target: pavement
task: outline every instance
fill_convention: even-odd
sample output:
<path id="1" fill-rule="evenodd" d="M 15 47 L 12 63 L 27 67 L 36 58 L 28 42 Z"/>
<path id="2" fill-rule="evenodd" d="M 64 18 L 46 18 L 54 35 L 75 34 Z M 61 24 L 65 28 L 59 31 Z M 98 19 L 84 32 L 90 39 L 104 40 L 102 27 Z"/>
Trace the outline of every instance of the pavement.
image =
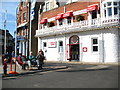
<path id="1" fill-rule="evenodd" d="M 87 69 L 85 70 L 101 69 L 104 69 L 109 67 L 109 65 L 113 65 L 117 66 L 120 64 L 116 63 L 110 63 L 106 64 L 102 63 L 88 63 L 74 62 L 57 62 L 49 61 L 45 61 L 45 65 L 44 63 L 43 68 L 42 70 L 38 70 L 37 67 L 32 67 L 32 69 L 30 70 L 23 70 L 22 71 L 21 66 L 17 65 L 16 66 L 16 72 L 18 72 L 18 74 L 9 74 L 5 76 L 2 77 L 9 77 L 19 75 L 31 74 L 39 72 L 45 72 L 50 71 L 64 69 L 68 69 L 73 68 L 77 65 L 75 64 L 80 64 L 79 67 L 79 69 L 83 70 Z M 0 76 L 4 75 L 3 74 L 3 72 L 2 67 L 3 67 L 1 63 L 0 65 Z M 14 71 L 15 66 L 13 63 L 12 66 L 12 71 Z M 10 70 L 10 64 L 8 64 L 8 73 Z"/>
<path id="2" fill-rule="evenodd" d="M 9 74 L 5 76 L 3 76 L 3 68 L 2 70 L 3 67 L 1 63 L 0 66 L 0 76 L 7 77 L 9 77 L 19 75 L 30 74 L 40 72 L 51 71 L 60 69 L 64 69 L 68 68 L 68 66 L 55 63 L 56 64 L 50 63 L 46 63 L 43 65 L 43 69 L 42 70 L 38 70 L 37 67 L 32 67 L 32 69 L 28 70 L 29 69 L 23 70 L 22 71 L 22 67 L 18 65 L 16 65 L 16 72 L 19 74 Z M 8 68 L 7 73 L 10 71 L 15 71 L 15 64 L 12 64 L 12 70 L 10 70 L 11 65 L 8 63 Z"/>

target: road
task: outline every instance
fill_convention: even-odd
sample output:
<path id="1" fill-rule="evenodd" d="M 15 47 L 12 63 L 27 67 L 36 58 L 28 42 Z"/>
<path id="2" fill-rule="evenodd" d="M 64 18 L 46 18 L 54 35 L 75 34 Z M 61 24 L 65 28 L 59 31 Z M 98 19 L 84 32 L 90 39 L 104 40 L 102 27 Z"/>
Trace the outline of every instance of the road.
<path id="1" fill-rule="evenodd" d="M 85 65 L 81 65 L 77 64 L 79 65 L 70 65 L 70 67 L 66 69 L 61 69 L 52 71 L 40 72 L 18 76 L 10 77 L 3 78 L 3 88 L 118 88 L 118 67 L 116 66 L 110 66 L 110 65 L 106 67 L 98 65 L 93 66 Z"/>

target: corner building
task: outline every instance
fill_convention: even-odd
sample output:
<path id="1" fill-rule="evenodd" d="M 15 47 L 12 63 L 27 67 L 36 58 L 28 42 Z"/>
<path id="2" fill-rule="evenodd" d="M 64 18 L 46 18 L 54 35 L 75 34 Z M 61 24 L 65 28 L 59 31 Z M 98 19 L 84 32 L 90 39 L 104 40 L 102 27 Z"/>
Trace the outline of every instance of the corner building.
<path id="1" fill-rule="evenodd" d="M 109 0 L 97 1 L 89 2 L 86 0 L 80 2 L 80 1 L 75 0 L 74 2 L 70 2 L 60 6 L 56 7 L 53 9 L 45 11 L 45 9 L 39 16 L 39 26 L 35 36 L 36 37 L 38 38 L 38 52 L 41 48 L 44 52 L 47 60 L 50 61 L 70 61 L 87 62 L 108 63 L 112 63 L 120 61 L 120 33 L 120 16 L 119 18 L 120 12 L 120 0 Z M 45 4 L 44 8 L 45 7 L 49 8 L 50 5 Z"/>

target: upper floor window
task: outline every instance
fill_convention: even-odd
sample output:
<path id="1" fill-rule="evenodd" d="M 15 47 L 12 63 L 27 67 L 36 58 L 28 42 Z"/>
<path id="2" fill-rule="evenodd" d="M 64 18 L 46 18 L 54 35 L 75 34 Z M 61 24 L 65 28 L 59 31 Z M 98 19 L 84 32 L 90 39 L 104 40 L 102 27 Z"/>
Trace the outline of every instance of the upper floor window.
<path id="1" fill-rule="evenodd" d="M 67 24 L 71 25 L 72 21 L 72 17 L 68 17 L 67 20 Z"/>
<path id="2" fill-rule="evenodd" d="M 112 4 L 112 2 L 107 2 L 107 6 L 111 6 Z"/>
<path id="3" fill-rule="evenodd" d="M 119 2 L 117 1 L 113 2 L 104 2 L 103 5 L 103 9 L 104 7 L 103 13 L 104 17 L 116 15 L 118 15 L 119 9 Z"/>
<path id="4" fill-rule="evenodd" d="M 49 2 L 47 2 L 46 5 L 46 11 L 50 10 L 49 9 Z"/>
<path id="5" fill-rule="evenodd" d="M 119 3 L 115 2 L 114 3 L 113 5 L 117 5 Z"/>
<path id="6" fill-rule="evenodd" d="M 47 23 L 43 23 L 45 24 L 42 24 L 42 28 L 47 28 Z"/>
<path id="7" fill-rule="evenodd" d="M 59 19 L 59 21 L 58 19 L 59 25 L 63 25 L 63 19 Z"/>
<path id="8" fill-rule="evenodd" d="M 25 22 L 26 18 L 26 13 L 27 12 L 23 13 L 23 19 Z"/>
<path id="9" fill-rule="evenodd" d="M 111 16 L 112 14 L 112 8 L 108 8 L 108 16 Z"/>
<path id="10" fill-rule="evenodd" d="M 114 7 L 114 15 L 118 14 L 118 8 L 116 7 Z"/>
<path id="11" fill-rule="evenodd" d="M 26 7 L 26 2 L 23 1 L 23 7 Z"/>

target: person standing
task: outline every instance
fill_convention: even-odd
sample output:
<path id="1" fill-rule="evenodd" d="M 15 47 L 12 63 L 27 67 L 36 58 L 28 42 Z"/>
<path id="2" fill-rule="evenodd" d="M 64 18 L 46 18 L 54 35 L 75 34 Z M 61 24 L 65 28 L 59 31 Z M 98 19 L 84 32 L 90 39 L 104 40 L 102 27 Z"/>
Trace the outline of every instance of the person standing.
<path id="1" fill-rule="evenodd" d="M 35 61 L 37 61 L 38 69 L 42 69 L 42 68 L 44 61 L 43 63 L 44 59 L 44 56 L 42 52 L 43 51 L 39 51 L 38 55 L 36 57 L 37 60 Z"/>
<path id="2" fill-rule="evenodd" d="M 6 58 L 5 57 L 3 64 L 4 75 L 7 75 L 7 63 L 8 59 Z"/>

